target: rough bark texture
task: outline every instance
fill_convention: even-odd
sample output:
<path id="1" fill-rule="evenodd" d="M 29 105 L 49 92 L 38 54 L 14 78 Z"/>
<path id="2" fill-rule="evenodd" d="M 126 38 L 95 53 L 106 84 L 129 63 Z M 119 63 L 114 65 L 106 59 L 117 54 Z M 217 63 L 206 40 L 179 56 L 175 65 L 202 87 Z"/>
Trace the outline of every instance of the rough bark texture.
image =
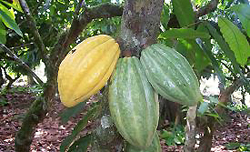
<path id="1" fill-rule="evenodd" d="M 195 141 L 196 129 L 196 111 L 197 105 L 193 106 L 190 106 L 188 109 L 186 117 L 187 121 L 186 130 L 186 139 L 184 147 L 184 152 L 194 152 L 195 145 L 196 139 Z"/>
<path id="2" fill-rule="evenodd" d="M 205 129 L 204 127 L 205 131 L 204 129 L 204 135 L 201 139 L 199 147 L 197 150 L 197 152 L 209 152 L 211 151 L 212 143 L 213 134 L 215 129 L 214 126 L 214 122 L 212 121 L 215 121 L 211 116 L 208 120 L 208 124 L 207 124 Z"/>
<path id="3" fill-rule="evenodd" d="M 100 101 L 102 104 L 102 111 L 100 116 L 95 122 L 96 127 L 92 134 L 93 136 L 93 141 L 91 151 L 94 152 L 101 152 L 99 151 L 106 152 L 121 152 L 123 147 L 123 140 L 122 138 L 117 131 L 110 114 L 108 103 L 108 87 L 105 87 L 105 89 L 103 89 L 102 95 L 103 95 Z"/>
<path id="4" fill-rule="evenodd" d="M 56 91 L 56 86 L 54 85 L 47 85 L 45 87 L 43 96 L 42 96 L 34 101 L 26 114 L 26 115 L 22 123 L 21 129 L 17 132 L 15 139 L 15 148 L 17 152 L 28 152 L 30 149 L 30 145 L 33 139 L 35 131 L 35 129 L 38 123 L 42 121 L 45 117 L 48 111 L 49 107 L 49 105 L 54 98 L 54 95 Z"/>
<path id="5" fill-rule="evenodd" d="M 17 152 L 28 152 L 30 149 L 30 145 L 33 139 L 34 131 L 35 128 L 38 123 L 40 122 L 41 118 L 44 118 L 47 112 L 47 109 L 46 112 L 44 107 L 43 109 L 44 104 L 46 103 L 44 99 L 42 98 L 38 98 L 40 99 L 35 100 L 31 106 L 24 119 L 23 122 L 21 129 L 17 132 L 15 140 L 15 148 Z"/>
<path id="6" fill-rule="evenodd" d="M 163 0 L 127 0 L 125 3 L 122 19 L 121 32 L 119 41 L 120 47 L 123 52 L 123 56 L 130 56 L 131 54 L 135 56 L 140 56 L 140 51 L 141 53 L 142 49 L 156 42 L 159 30 L 160 20 L 161 13 L 163 4 Z"/>

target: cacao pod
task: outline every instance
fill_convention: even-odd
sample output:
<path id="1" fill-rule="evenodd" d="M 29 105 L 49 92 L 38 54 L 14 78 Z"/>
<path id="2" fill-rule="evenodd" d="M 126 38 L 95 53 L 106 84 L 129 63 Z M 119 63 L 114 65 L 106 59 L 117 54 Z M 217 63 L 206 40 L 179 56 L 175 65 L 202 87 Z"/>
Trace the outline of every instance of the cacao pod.
<path id="1" fill-rule="evenodd" d="M 69 52 L 65 58 L 62 62 L 59 67 L 58 76 L 58 88 L 61 100 L 63 104 L 67 107 L 72 107 L 79 103 L 87 99 L 92 95 L 98 92 L 104 86 L 111 75 L 115 67 L 117 61 L 119 57 L 120 51 L 119 47 L 115 40 L 111 37 L 107 35 L 99 35 L 88 38 L 79 44 Z"/>
<path id="2" fill-rule="evenodd" d="M 159 110 L 158 95 L 154 91 L 147 79 L 140 62 L 138 58 L 134 57 L 126 57 L 119 59 L 114 72 L 111 78 L 111 83 L 109 87 L 109 106 L 112 118 L 117 129 L 124 139 L 131 144 L 142 149 L 148 147 L 152 143 L 153 137 L 157 127 L 159 115 Z"/>
<path id="3" fill-rule="evenodd" d="M 127 144 L 126 151 L 127 152 L 162 152 L 162 151 L 159 138 L 157 132 L 156 132 L 154 136 L 153 140 L 150 146 L 144 150 L 142 149 L 140 149 L 130 144 Z"/>
<path id="4" fill-rule="evenodd" d="M 147 77 L 149 81 L 152 85 L 156 92 L 168 100 L 189 106 L 195 105 L 196 103 L 202 99 L 202 97 L 199 88 L 199 84 L 196 76 L 194 72 L 186 59 L 179 53 L 172 48 L 165 46 L 161 44 L 153 44 L 142 51 L 140 60 L 145 71 Z"/>

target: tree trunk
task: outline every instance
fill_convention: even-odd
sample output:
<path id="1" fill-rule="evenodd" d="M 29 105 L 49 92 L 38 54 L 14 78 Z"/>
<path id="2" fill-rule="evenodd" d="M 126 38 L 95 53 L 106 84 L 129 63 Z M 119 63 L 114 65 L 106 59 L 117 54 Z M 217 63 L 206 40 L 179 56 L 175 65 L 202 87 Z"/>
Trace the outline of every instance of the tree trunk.
<path id="1" fill-rule="evenodd" d="M 101 100 L 99 101 L 104 104 L 101 106 L 103 107 L 102 110 L 100 117 L 96 120 L 95 121 L 95 125 L 97 126 L 93 132 L 94 139 L 92 145 L 91 151 L 94 152 L 101 152 L 99 151 L 106 152 L 121 152 L 123 147 L 123 142 L 122 138 L 117 131 L 110 114 L 108 103 L 108 87 L 105 87 L 104 91 L 102 93 L 103 95 Z"/>
<path id="2" fill-rule="evenodd" d="M 56 88 L 56 84 L 53 80 L 48 80 L 47 84 L 45 86 L 44 90 L 44 94 L 33 102 L 26 115 L 23 121 L 21 128 L 17 133 L 15 139 L 15 148 L 16 152 L 28 152 L 30 149 L 30 145 L 32 142 L 37 124 L 42 121 L 45 117 L 49 109 L 51 102 L 54 98 L 54 96 L 56 92 L 57 86 Z"/>
<path id="3" fill-rule="evenodd" d="M 159 99 L 160 107 L 160 113 L 159 126 L 157 127 L 162 128 L 167 127 L 165 126 L 169 124 L 166 124 L 165 121 L 166 119 L 169 123 L 172 122 L 176 125 L 180 124 L 184 124 L 185 123 L 184 119 L 184 115 L 181 110 L 181 105 L 175 102 L 167 101 L 169 100 L 162 98 L 160 95 Z"/>
<path id="4" fill-rule="evenodd" d="M 187 121 L 186 130 L 186 139 L 184 147 L 184 152 L 194 152 L 195 145 L 196 141 L 195 139 L 196 131 L 196 111 L 197 105 L 193 106 L 190 106 L 188 109 L 186 117 Z"/>
<path id="5" fill-rule="evenodd" d="M 129 56 L 131 55 L 138 56 L 139 58 L 141 50 L 154 43 L 156 43 L 159 30 L 160 20 L 161 13 L 163 4 L 163 0 L 127 0 L 125 3 L 122 19 L 121 30 L 119 42 L 121 50 L 122 51 L 124 56 Z"/>
<path id="6" fill-rule="evenodd" d="M 141 52 L 143 48 L 156 42 L 158 34 L 160 22 L 160 17 L 162 9 L 163 0 L 128 0 L 125 3 L 122 19 L 121 31 L 120 36 L 118 40 L 123 56 L 129 56 L 133 55 L 139 57 Z M 114 127 L 112 129 L 113 123 L 109 121 L 109 127 L 105 129 L 102 125 L 99 125 L 94 132 L 95 136 L 94 146 L 93 144 L 92 150 L 97 152 L 101 151 L 106 152 L 117 152 L 122 151 L 123 144 L 121 136 L 117 132 Z M 101 122 L 102 119 L 110 119 L 110 113 L 109 115 L 108 104 L 107 107 L 103 114 L 98 121 Z M 104 136 L 105 140 L 102 140 Z M 109 135 L 110 137 L 106 140 Z M 108 131 L 111 129 L 112 131 Z"/>
<path id="7" fill-rule="evenodd" d="M 202 136 L 199 147 L 197 151 L 198 152 L 210 152 L 211 150 L 212 145 L 212 141 L 214 130 L 214 121 L 217 121 L 215 120 L 211 117 L 208 120 L 208 124 L 206 125 L 206 129 L 205 127 L 203 138 Z"/>

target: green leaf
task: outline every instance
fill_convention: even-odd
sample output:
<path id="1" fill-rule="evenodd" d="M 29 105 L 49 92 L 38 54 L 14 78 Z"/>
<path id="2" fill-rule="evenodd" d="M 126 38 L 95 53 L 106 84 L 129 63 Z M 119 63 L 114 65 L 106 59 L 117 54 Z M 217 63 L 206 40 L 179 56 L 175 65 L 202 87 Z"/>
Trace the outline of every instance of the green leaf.
<path id="1" fill-rule="evenodd" d="M 216 113 L 208 113 L 207 115 L 212 117 L 216 119 L 220 119 L 220 116 Z"/>
<path id="2" fill-rule="evenodd" d="M 204 23 L 200 23 L 202 24 L 199 24 L 198 28 L 195 30 L 202 32 L 204 32 L 210 35 L 209 31 L 206 27 Z M 211 43 L 211 39 L 200 38 L 202 39 L 202 40 L 209 50 L 212 50 L 213 46 Z"/>
<path id="3" fill-rule="evenodd" d="M 0 0 L 1 2 L 13 8 L 18 11 L 23 13 L 23 11 L 18 0 L 14 0 L 12 4 L 3 0 Z"/>
<path id="4" fill-rule="evenodd" d="M 85 128 L 89 120 L 91 120 L 98 114 L 99 110 L 98 111 L 99 107 L 99 104 L 95 105 L 94 106 L 92 109 L 88 110 L 87 114 L 82 118 L 83 119 L 79 121 L 72 132 L 71 135 L 67 136 L 62 143 L 60 147 L 60 151 L 63 152 L 68 148 L 77 136 L 82 130 L 83 129 Z"/>
<path id="5" fill-rule="evenodd" d="M 221 83 L 225 85 L 225 78 L 221 69 L 220 68 L 218 63 L 212 52 L 212 50 L 208 50 L 206 46 L 201 39 L 197 38 L 196 41 L 197 43 L 204 52 L 208 57 L 210 59 L 214 69 L 218 75 L 218 78 Z"/>
<path id="6" fill-rule="evenodd" d="M 0 18 L 7 27 L 15 31 L 18 35 L 23 36 L 23 35 L 20 29 L 16 23 L 14 18 L 13 18 L 11 13 L 10 12 L 6 7 L 1 4 L 0 5 Z"/>
<path id="7" fill-rule="evenodd" d="M 245 29 L 248 36 L 249 38 L 250 36 L 250 5 L 244 4 L 238 4 L 240 5 L 236 5 L 232 7 L 232 10 L 235 11 L 235 12 L 238 16 L 241 22 L 244 29 Z"/>
<path id="8" fill-rule="evenodd" d="M 234 67 L 234 69 L 236 72 L 237 73 L 241 73 L 241 71 L 238 63 L 237 62 L 234 54 L 231 50 L 228 45 L 223 38 L 211 24 L 206 22 L 207 23 L 204 23 L 206 27 L 209 31 L 212 36 L 218 44 L 219 45 L 221 49 L 230 60 L 232 63 Z"/>
<path id="9" fill-rule="evenodd" d="M 160 38 L 167 38 L 165 39 L 174 38 L 183 38 L 187 39 L 204 38 L 209 39 L 210 37 L 210 35 L 208 33 L 197 31 L 193 29 L 189 28 L 182 28 L 178 29 L 172 28 L 161 34 L 160 33 Z"/>
<path id="10" fill-rule="evenodd" d="M 6 42 L 6 31 L 5 27 L 1 21 L 0 22 L 0 44 L 5 44 Z"/>
<path id="11" fill-rule="evenodd" d="M 231 142 L 225 145 L 228 150 L 234 150 L 240 147 L 241 145 L 242 144 L 238 143 Z"/>
<path id="12" fill-rule="evenodd" d="M 165 3 L 164 3 L 161 15 L 161 23 L 164 28 L 164 30 L 163 31 L 167 29 L 167 25 L 170 18 L 169 12 L 169 8 L 167 4 Z"/>
<path id="13" fill-rule="evenodd" d="M 175 49 L 184 56 L 186 57 L 190 65 L 193 66 L 195 63 L 195 50 L 194 50 L 192 45 L 187 41 L 183 39 L 179 39 L 179 40 Z"/>
<path id="14" fill-rule="evenodd" d="M 204 68 L 210 64 L 210 62 L 207 56 L 206 55 L 195 41 L 195 40 L 190 39 L 182 40 L 184 39 L 179 39 L 178 43 L 176 47 L 176 50 L 182 54 L 182 55 L 186 57 L 191 66 L 194 66 L 194 69 L 198 71 L 196 72 L 201 72 Z"/>
<path id="15" fill-rule="evenodd" d="M 218 24 L 220 27 L 220 29 L 226 41 L 229 45 L 231 49 L 234 53 L 236 57 L 236 59 L 240 65 L 244 66 L 246 64 L 247 60 L 247 59 L 250 55 L 250 47 L 246 39 L 246 38 L 234 24 L 227 19 L 225 18 L 220 17 L 218 20 Z"/>
<path id="16" fill-rule="evenodd" d="M 200 106 L 199 107 L 198 112 L 202 115 L 206 112 L 207 112 L 209 107 L 209 103 L 207 102 L 202 102 Z"/>
<path id="17" fill-rule="evenodd" d="M 209 101 L 212 103 L 218 104 L 219 102 L 218 98 L 210 96 L 209 97 Z"/>
<path id="18" fill-rule="evenodd" d="M 68 108 L 61 113 L 60 116 L 63 123 L 66 123 L 70 118 L 75 116 L 80 113 L 85 105 L 85 102 L 82 102 L 80 103 L 75 106 L 71 108 Z"/>
<path id="19" fill-rule="evenodd" d="M 195 15 L 192 8 L 192 4 L 191 4 L 190 0 L 172 0 L 172 1 L 174 12 L 181 27 L 189 26 L 193 24 L 195 20 Z"/>
<path id="20" fill-rule="evenodd" d="M 87 135 L 85 136 L 80 138 L 76 141 L 74 143 L 71 147 L 70 145 L 68 152 L 86 152 L 89 145 L 90 145 L 92 138 L 92 136 L 91 135 Z"/>

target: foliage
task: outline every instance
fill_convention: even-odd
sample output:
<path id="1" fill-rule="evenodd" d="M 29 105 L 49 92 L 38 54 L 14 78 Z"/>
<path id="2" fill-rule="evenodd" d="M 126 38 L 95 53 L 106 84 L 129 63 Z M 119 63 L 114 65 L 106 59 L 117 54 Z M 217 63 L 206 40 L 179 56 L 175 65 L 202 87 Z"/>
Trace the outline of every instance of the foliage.
<path id="1" fill-rule="evenodd" d="M 228 19 L 220 17 L 218 20 L 218 23 L 221 29 L 223 36 L 236 56 L 236 60 L 243 66 L 245 65 L 250 54 L 249 49 L 250 51 L 250 47 L 246 39 L 246 38 L 235 25 L 228 20 Z"/>
<path id="2" fill-rule="evenodd" d="M 247 111 L 248 109 L 248 108 L 245 104 L 239 103 L 231 103 L 227 105 L 227 108 L 234 112 L 236 112 Z"/>
<path id="3" fill-rule="evenodd" d="M 5 44 L 6 42 L 6 36 L 7 32 L 5 26 L 15 31 L 18 35 L 23 36 L 23 34 L 17 24 L 15 20 L 15 16 L 13 8 L 19 11 L 20 12 L 22 12 L 22 9 L 20 8 L 19 1 L 15 0 L 13 3 L 13 4 L 7 2 L 3 0 L 1 0 L 0 3 L 0 44 Z"/>
<path id="4" fill-rule="evenodd" d="M 10 89 L 5 88 L 1 90 L 0 95 L 0 106 L 3 106 L 8 104 L 9 102 L 8 97 L 7 99 L 7 95 L 10 96 L 8 95 L 23 94 L 31 94 L 36 96 L 37 97 L 41 96 L 41 95 L 43 91 L 43 89 L 41 85 L 35 85 L 31 87 L 23 86 L 17 86 L 13 87 Z"/>
<path id="5" fill-rule="evenodd" d="M 172 127 L 168 128 L 168 130 L 163 129 L 161 134 L 160 137 L 165 140 L 165 142 L 168 146 L 175 145 L 180 145 L 184 144 L 185 140 L 185 131 L 184 126 L 180 125 L 173 125 Z"/>
<path id="6" fill-rule="evenodd" d="M 225 145 L 228 150 L 236 150 L 241 152 L 244 151 L 242 152 L 246 151 L 250 151 L 250 144 L 239 143 L 235 142 L 237 143 L 231 142 Z"/>
<path id="7" fill-rule="evenodd" d="M 221 123 L 222 119 L 220 115 L 215 111 L 215 107 L 219 104 L 218 98 L 217 97 L 209 96 L 208 99 L 208 101 L 202 101 L 197 111 L 198 118 L 199 117 L 206 116 L 213 117 L 217 122 Z"/>
<path id="8" fill-rule="evenodd" d="M 71 135 L 67 136 L 62 143 L 60 147 L 60 151 L 63 152 L 74 142 L 81 142 L 79 141 L 74 141 L 75 139 L 78 135 L 86 126 L 88 122 L 89 121 L 97 117 L 99 112 L 100 112 L 99 107 L 100 109 L 100 104 L 96 103 L 98 104 L 94 104 L 93 106 L 82 119 L 82 120 L 79 121 L 73 130 Z M 73 149 L 72 147 L 71 149 Z"/>

